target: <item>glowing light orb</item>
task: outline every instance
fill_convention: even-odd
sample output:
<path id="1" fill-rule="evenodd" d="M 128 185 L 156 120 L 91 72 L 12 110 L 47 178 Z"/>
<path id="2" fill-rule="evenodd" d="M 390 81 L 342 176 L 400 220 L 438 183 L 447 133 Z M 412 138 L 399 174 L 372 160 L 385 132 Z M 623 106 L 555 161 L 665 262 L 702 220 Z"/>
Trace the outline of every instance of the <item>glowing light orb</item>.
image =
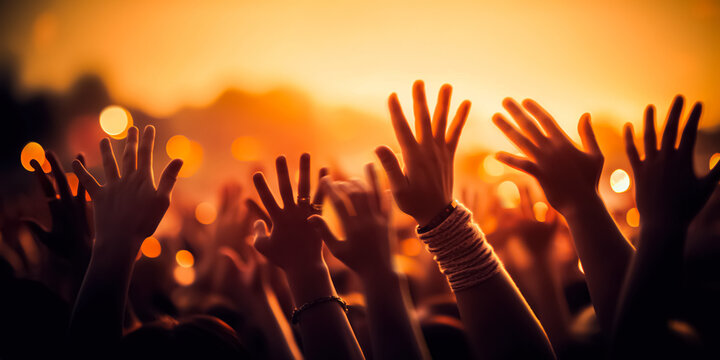
<path id="1" fill-rule="evenodd" d="M 421 253 L 423 246 L 418 239 L 414 238 L 408 238 L 400 241 L 400 249 L 402 254 L 408 256 L 413 257 L 417 256 Z"/>
<path id="2" fill-rule="evenodd" d="M 536 220 L 544 223 L 547 217 L 547 213 L 549 209 L 548 205 L 543 202 L 540 201 L 533 204 L 533 212 Z"/>
<path id="3" fill-rule="evenodd" d="M 217 211 L 214 205 L 208 202 L 203 202 L 198 204 L 195 210 L 195 214 L 197 221 L 201 223 L 206 225 L 211 224 L 215 221 L 217 215 Z"/>
<path id="4" fill-rule="evenodd" d="M 100 115 L 99 120 L 100 125 L 104 132 L 115 139 L 122 139 L 126 137 L 127 131 L 133 124 L 132 117 L 126 109 L 116 105 L 112 105 L 103 109 Z"/>
<path id="5" fill-rule="evenodd" d="M 585 273 L 584 274 L 584 269 L 580 260 L 578 260 L 578 268 L 580 272 L 584 275 Z"/>
<path id="6" fill-rule="evenodd" d="M 186 137 L 182 135 L 175 135 L 168 140 L 166 144 L 166 152 L 170 158 L 175 159 L 185 159 L 190 152 L 190 140 Z"/>
<path id="7" fill-rule="evenodd" d="M 504 165 L 497 160 L 494 156 L 489 155 L 484 158 L 482 165 L 483 170 L 490 176 L 500 176 L 504 174 L 505 170 Z"/>
<path id="8" fill-rule="evenodd" d="M 626 191 L 630 188 L 630 178 L 627 172 L 621 169 L 617 169 L 613 171 L 610 177 L 610 185 L 612 190 L 617 193 L 622 193 Z"/>
<path id="9" fill-rule="evenodd" d="M 147 237 L 143 242 L 141 246 L 141 251 L 143 255 L 149 258 L 157 258 L 161 254 L 162 248 L 160 242 L 156 238 L 152 237 Z"/>
<path id="10" fill-rule="evenodd" d="M 195 280 L 195 270 L 192 268 L 187 268 L 180 266 L 175 268 L 173 275 L 176 281 L 179 285 L 186 286 L 191 285 Z"/>
<path id="11" fill-rule="evenodd" d="M 35 142 L 28 142 L 24 147 L 21 152 L 20 160 L 23 167 L 28 171 L 33 172 L 34 170 L 30 164 L 31 160 L 36 160 L 40 163 L 46 173 L 50 171 L 50 166 L 45 157 L 45 151 L 39 143 Z"/>
<path id="12" fill-rule="evenodd" d="M 720 160 L 720 153 L 715 153 L 710 157 L 709 164 L 709 169 L 713 169 Z"/>
<path id="13" fill-rule="evenodd" d="M 640 215 L 637 208 L 632 208 L 627 211 L 626 216 L 626 221 L 629 226 L 635 228 L 639 226 L 640 224 Z"/>
<path id="14" fill-rule="evenodd" d="M 502 207 L 507 208 L 513 208 L 519 206 L 520 202 L 520 194 L 519 189 L 515 183 L 509 180 L 506 180 L 499 184 L 497 188 L 497 194 L 500 199 Z"/>
<path id="15" fill-rule="evenodd" d="M 252 137 L 246 136 L 236 138 L 231 145 L 231 152 L 234 158 L 240 161 L 255 161 L 259 159 L 261 151 L 261 143 L 256 139 Z"/>
<path id="16" fill-rule="evenodd" d="M 175 258 L 178 265 L 182 267 L 189 268 L 193 266 L 194 264 L 194 257 L 190 251 L 186 250 L 181 250 L 176 253 L 176 254 Z"/>

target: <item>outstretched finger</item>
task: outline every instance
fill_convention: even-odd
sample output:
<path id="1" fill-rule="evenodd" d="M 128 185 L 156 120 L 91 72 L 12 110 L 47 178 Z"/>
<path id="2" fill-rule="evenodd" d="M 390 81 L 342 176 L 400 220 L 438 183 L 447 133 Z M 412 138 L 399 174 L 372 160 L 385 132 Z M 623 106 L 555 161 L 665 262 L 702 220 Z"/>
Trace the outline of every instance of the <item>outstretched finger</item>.
<path id="1" fill-rule="evenodd" d="M 405 189 L 408 185 L 407 180 L 400 167 L 399 162 L 394 152 L 386 146 L 383 146 L 376 148 L 375 152 L 381 163 L 388 177 L 391 189 L 396 193 Z"/>
<path id="2" fill-rule="evenodd" d="M 523 214 L 526 219 L 533 219 L 534 217 L 533 209 L 532 200 L 529 187 L 526 185 L 522 186 L 522 190 L 520 200 L 520 208 Z"/>
<path id="3" fill-rule="evenodd" d="M 133 172 L 135 172 L 137 168 L 137 160 L 138 140 L 139 132 L 137 127 L 133 126 L 128 129 L 126 144 L 123 157 L 122 177 L 126 176 Z"/>
<path id="4" fill-rule="evenodd" d="M 119 179 L 119 172 L 116 160 L 113 152 L 112 147 L 108 138 L 103 138 L 100 142 L 100 149 L 102 157 L 102 161 L 105 174 L 106 182 L 109 183 L 113 182 Z"/>
<path id="5" fill-rule="evenodd" d="M 293 197 L 293 191 L 286 159 L 285 156 L 279 156 L 276 160 L 276 167 L 277 179 L 281 198 L 283 202 L 283 208 L 287 209 L 295 205 L 295 200 Z"/>
<path id="6" fill-rule="evenodd" d="M 496 154 L 496 159 L 501 162 L 511 167 L 524 172 L 536 178 L 537 178 L 539 174 L 539 170 L 536 164 L 526 158 L 524 158 L 505 152 L 500 152 Z"/>
<path id="7" fill-rule="evenodd" d="M 511 116 L 537 146 L 542 146 L 548 142 L 547 138 L 538 127 L 536 123 L 514 99 L 508 97 L 503 100 L 502 105 L 508 111 Z"/>
<path id="8" fill-rule="evenodd" d="M 657 152 L 657 137 L 655 123 L 655 109 L 653 105 L 648 105 L 645 110 L 644 117 L 644 139 L 645 159 L 652 158 Z"/>
<path id="9" fill-rule="evenodd" d="M 601 151 L 591 124 L 590 113 L 586 113 L 582 115 L 578 125 L 578 130 L 584 149 L 591 154 L 596 155 L 602 155 Z"/>
<path id="10" fill-rule="evenodd" d="M 388 103 L 392 123 L 396 137 L 403 151 L 408 151 L 416 147 L 417 143 L 405 117 L 397 96 L 398 95 L 394 93 L 389 96 Z"/>
<path id="11" fill-rule="evenodd" d="M 151 125 L 147 125 L 144 130 L 138 150 L 137 167 L 138 171 L 150 175 L 151 179 L 153 174 L 152 165 L 152 159 L 153 149 L 155 137 L 155 128 Z"/>
<path id="12" fill-rule="evenodd" d="M 183 164 L 183 160 L 179 159 L 174 159 L 168 164 L 161 175 L 157 190 L 158 195 L 169 198 Z"/>
<path id="13" fill-rule="evenodd" d="M 675 149 L 675 146 L 680 118 L 684 103 L 684 99 L 681 95 L 677 95 L 674 99 L 669 113 L 667 119 L 661 143 L 661 151 L 671 151 Z"/>
<path id="14" fill-rule="evenodd" d="M 530 157 L 535 158 L 540 152 L 536 145 L 527 138 L 517 129 L 512 125 L 500 114 L 496 113 L 493 117 L 493 122 L 520 150 Z"/>
<path id="15" fill-rule="evenodd" d="M 37 160 L 33 159 L 30 163 L 34 170 L 37 179 L 43 191 L 44 195 L 48 198 L 55 199 L 56 197 L 56 192 L 53 185 L 46 174 L 44 172 L 41 166 Z"/>
<path id="16" fill-rule="evenodd" d="M 324 167 L 319 170 L 318 179 L 318 184 L 317 184 L 315 193 L 312 200 L 311 204 L 316 205 L 322 205 L 324 200 L 324 189 L 321 185 L 320 182 L 323 178 L 329 174 L 329 169 L 326 167 Z"/>
<path id="17" fill-rule="evenodd" d="M 679 147 L 680 152 L 684 154 L 688 157 L 692 157 L 692 155 L 695 144 L 699 122 L 702 112 L 702 104 L 698 102 L 694 105 L 690 115 L 683 131 Z"/>
<path id="18" fill-rule="evenodd" d="M 538 121 L 548 135 L 552 138 L 565 142 L 570 142 L 569 138 L 565 132 L 561 129 L 552 116 L 545 109 L 532 99 L 525 99 L 522 104 Z"/>
<path id="19" fill-rule="evenodd" d="M 273 195 L 268 186 L 265 178 L 262 172 L 258 172 L 253 175 L 253 181 L 257 192 L 264 206 L 268 213 L 271 218 L 275 218 L 279 213 L 280 209 Z"/>
<path id="20" fill-rule="evenodd" d="M 418 143 L 425 143 L 431 139 L 432 139 L 432 130 L 426 96 L 424 82 L 421 80 L 417 80 L 413 85 L 413 99 L 416 135 Z"/>
<path id="21" fill-rule="evenodd" d="M 448 113 L 449 113 L 450 102 L 452 93 L 452 86 L 448 84 L 444 84 L 439 91 L 437 103 L 434 111 L 432 125 L 433 123 L 433 134 L 436 142 L 441 145 L 445 143 Z"/>
<path id="22" fill-rule="evenodd" d="M 446 136 L 446 144 L 451 153 L 453 153 L 456 151 L 463 128 L 468 118 L 469 112 L 471 107 L 471 103 L 469 100 L 465 100 L 460 105 L 449 128 L 449 132 Z"/>
<path id="23" fill-rule="evenodd" d="M 321 216 L 317 215 L 312 215 L 307 219 L 309 224 L 310 224 L 320 237 L 327 245 L 331 252 L 335 253 L 339 247 L 342 243 L 332 232 L 326 222 Z"/>
<path id="24" fill-rule="evenodd" d="M 266 256 L 270 246 L 267 226 L 263 220 L 258 220 L 253 224 L 254 239 L 253 244 L 256 250 L 262 254 Z"/>
<path id="25" fill-rule="evenodd" d="M 58 194 L 60 195 L 60 199 L 64 201 L 68 201 L 72 200 L 72 195 L 64 170 L 62 166 L 58 160 L 56 155 L 51 151 L 46 151 L 46 157 L 50 164 L 52 169 L 52 173 L 58 190 Z"/>
<path id="26" fill-rule="evenodd" d="M 72 164 L 73 170 L 77 177 L 80 184 L 85 188 L 92 198 L 96 198 L 97 194 L 101 188 L 95 178 L 90 174 L 82 163 L 78 160 L 74 160 Z"/>
<path id="27" fill-rule="evenodd" d="M 81 202 L 79 203 L 84 203 L 86 202 L 85 189 L 79 181 L 78 182 L 76 194 L 76 198 Z M 86 161 L 83 153 L 79 153 L 76 157 L 77 160 L 84 166 L 86 166 Z"/>
<path id="28" fill-rule="evenodd" d="M 311 166 L 310 159 L 310 154 L 304 152 L 300 158 L 299 170 L 298 193 L 298 199 L 307 199 L 309 202 L 311 184 L 310 183 L 310 170 Z"/>
<path id="29" fill-rule="evenodd" d="M 635 144 L 634 139 L 634 134 L 633 127 L 631 123 L 627 123 L 624 129 L 624 133 L 626 152 L 630 163 L 634 173 L 637 177 L 637 169 L 641 162 L 638 151 Z"/>
<path id="30" fill-rule="evenodd" d="M 44 244 L 49 247 L 53 245 L 49 241 L 50 239 L 49 232 L 41 225 L 36 221 L 32 219 L 25 218 L 20 220 L 28 229 L 35 238 L 38 241 Z"/>

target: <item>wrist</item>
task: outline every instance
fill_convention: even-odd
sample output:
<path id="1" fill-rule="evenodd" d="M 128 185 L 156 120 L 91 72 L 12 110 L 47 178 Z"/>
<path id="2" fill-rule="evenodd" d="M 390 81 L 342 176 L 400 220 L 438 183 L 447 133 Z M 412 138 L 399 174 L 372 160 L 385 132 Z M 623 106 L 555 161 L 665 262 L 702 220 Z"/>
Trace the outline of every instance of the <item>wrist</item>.
<path id="1" fill-rule="evenodd" d="M 98 235 L 93 246 L 91 254 L 91 258 L 98 259 L 112 263 L 123 262 L 134 262 L 137 256 L 139 249 L 139 245 L 135 246 L 134 244 L 141 244 L 143 239 L 140 237 L 130 237 L 116 236 L 112 237 L 108 236 Z"/>
<path id="2" fill-rule="evenodd" d="M 336 294 L 327 266 L 324 264 L 311 266 L 300 269 L 285 270 L 288 283 L 296 307 L 322 297 L 328 297 Z"/>
<path id="3" fill-rule="evenodd" d="M 597 191 L 592 191 L 594 192 L 574 197 L 574 201 L 569 202 L 567 205 L 557 208 L 557 211 L 567 219 L 589 216 L 588 214 L 593 212 L 600 208 L 604 208 L 605 206 L 602 199 Z"/>

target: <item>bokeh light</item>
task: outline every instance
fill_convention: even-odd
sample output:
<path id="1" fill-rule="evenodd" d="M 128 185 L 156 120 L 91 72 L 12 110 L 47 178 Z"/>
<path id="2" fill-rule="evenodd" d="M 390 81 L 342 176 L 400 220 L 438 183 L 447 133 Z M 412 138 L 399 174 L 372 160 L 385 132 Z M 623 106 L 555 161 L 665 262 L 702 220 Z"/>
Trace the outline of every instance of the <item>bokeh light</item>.
<path id="1" fill-rule="evenodd" d="M 709 169 L 710 169 L 714 168 L 716 164 L 720 161 L 720 153 L 715 153 L 710 157 L 709 164 Z"/>
<path id="2" fill-rule="evenodd" d="M 177 266 L 175 269 L 173 274 L 176 281 L 179 285 L 186 286 L 191 285 L 195 280 L 195 272 L 194 268 L 188 268 L 180 266 Z"/>
<path id="3" fill-rule="evenodd" d="M 415 238 L 405 238 L 400 243 L 400 249 L 402 254 L 406 256 L 413 257 L 417 256 L 422 252 L 423 246 L 419 240 Z"/>
<path id="4" fill-rule="evenodd" d="M 584 269 L 580 260 L 578 260 L 578 269 L 584 276 Z"/>
<path id="5" fill-rule="evenodd" d="M 231 152 L 234 158 L 240 161 L 255 161 L 259 159 L 261 154 L 261 144 L 256 138 L 248 136 L 242 136 L 235 139 L 231 145 Z"/>
<path id="6" fill-rule="evenodd" d="M 506 180 L 499 184 L 497 188 L 497 194 L 500 200 L 502 207 L 507 208 L 512 208 L 517 207 L 520 203 L 520 194 L 519 189 L 515 183 L 509 180 Z"/>
<path id="7" fill-rule="evenodd" d="M 501 163 L 492 155 L 487 155 L 484 159 L 482 163 L 482 167 L 485 173 L 491 176 L 495 176 L 495 177 L 503 175 L 505 171 L 505 166 Z"/>
<path id="8" fill-rule="evenodd" d="M 77 176 L 72 172 L 66 172 L 65 175 L 72 194 L 73 196 L 77 196 L 77 189 L 79 182 Z"/>
<path id="9" fill-rule="evenodd" d="M 111 105 L 102 110 L 99 117 L 99 123 L 104 132 L 115 139 L 124 139 L 127 135 L 127 130 L 133 125 L 132 116 L 126 109 L 116 105 Z"/>
<path id="10" fill-rule="evenodd" d="M 536 220 L 541 222 L 545 222 L 547 217 L 547 213 L 549 209 L 548 205 L 544 202 L 540 201 L 533 204 L 533 212 Z"/>
<path id="11" fill-rule="evenodd" d="M 610 185 L 612 190 L 617 193 L 622 193 L 626 191 L 630 188 L 630 178 L 627 172 L 621 169 L 617 169 L 613 171 L 610 177 Z"/>
<path id="12" fill-rule="evenodd" d="M 639 227 L 640 223 L 640 215 L 638 211 L 638 209 L 633 207 L 633 208 L 629 209 L 626 214 L 626 221 L 629 226 L 634 228 Z"/>
<path id="13" fill-rule="evenodd" d="M 178 265 L 182 267 L 188 268 L 193 267 L 194 263 L 194 257 L 193 255 L 190 251 L 186 250 L 181 250 L 176 253 L 176 254 L 175 258 Z"/>
<path id="14" fill-rule="evenodd" d="M 195 216 L 198 222 L 205 225 L 212 224 L 215 220 L 217 215 L 217 211 L 215 207 L 212 203 L 208 202 L 203 202 L 198 204 L 195 210 Z"/>
<path id="15" fill-rule="evenodd" d="M 34 170 L 30 164 L 31 160 L 35 160 L 39 162 L 46 173 L 50 171 L 49 163 L 46 160 L 45 155 L 45 151 L 39 143 L 35 142 L 28 142 L 24 147 L 21 152 L 21 163 L 24 168 L 32 173 Z"/>
<path id="16" fill-rule="evenodd" d="M 160 242 L 156 238 L 152 237 L 147 237 L 143 242 L 141 246 L 141 251 L 143 255 L 149 258 L 156 258 L 161 255 L 162 248 Z"/>
<path id="17" fill-rule="evenodd" d="M 166 152 L 169 157 L 173 159 L 179 158 L 180 159 L 184 159 L 189 154 L 190 150 L 190 140 L 186 137 L 182 135 L 175 135 L 168 140 L 166 144 Z"/>

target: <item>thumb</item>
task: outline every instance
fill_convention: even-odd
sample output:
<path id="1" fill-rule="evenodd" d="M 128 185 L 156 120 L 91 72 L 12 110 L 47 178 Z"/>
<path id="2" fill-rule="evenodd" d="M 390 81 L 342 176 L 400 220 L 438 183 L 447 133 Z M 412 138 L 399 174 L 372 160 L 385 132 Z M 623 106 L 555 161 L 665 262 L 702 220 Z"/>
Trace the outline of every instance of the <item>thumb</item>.
<path id="1" fill-rule="evenodd" d="M 262 220 L 258 220 L 253 224 L 254 240 L 254 246 L 261 254 L 265 255 L 268 249 L 268 245 L 269 238 L 266 223 Z"/>
<path id="2" fill-rule="evenodd" d="M 329 228 L 325 220 L 321 216 L 317 215 L 313 215 L 307 219 L 309 223 L 318 234 L 332 252 L 335 253 L 339 246 L 341 242 L 336 237 Z"/>

